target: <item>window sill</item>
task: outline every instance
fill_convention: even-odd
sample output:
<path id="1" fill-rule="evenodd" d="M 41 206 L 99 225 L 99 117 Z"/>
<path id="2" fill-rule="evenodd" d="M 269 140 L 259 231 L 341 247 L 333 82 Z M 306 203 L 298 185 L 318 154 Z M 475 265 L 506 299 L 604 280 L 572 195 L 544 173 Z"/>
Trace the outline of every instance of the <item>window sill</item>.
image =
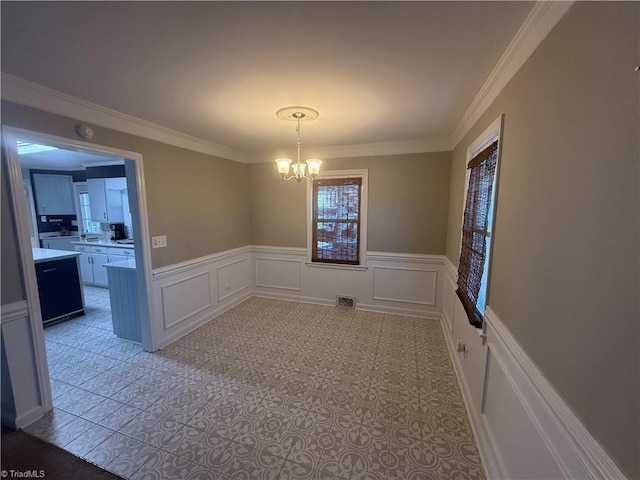
<path id="1" fill-rule="evenodd" d="M 305 262 L 307 266 L 317 268 L 322 268 L 342 270 L 360 271 L 364 271 L 368 270 L 368 266 L 364 265 L 355 265 L 339 264 L 335 264 L 316 262 L 312 262 L 308 261 Z"/>

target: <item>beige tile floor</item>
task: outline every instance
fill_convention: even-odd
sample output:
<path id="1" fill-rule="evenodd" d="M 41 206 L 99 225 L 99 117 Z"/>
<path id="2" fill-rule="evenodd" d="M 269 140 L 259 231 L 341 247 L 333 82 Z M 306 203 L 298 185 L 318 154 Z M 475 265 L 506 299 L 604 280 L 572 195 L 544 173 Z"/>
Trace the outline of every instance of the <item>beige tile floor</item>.
<path id="1" fill-rule="evenodd" d="M 111 333 L 107 291 L 89 288 L 85 295 L 91 307 L 86 316 L 45 329 L 55 410 L 25 430 L 113 472 L 129 479 L 412 479 L 483 479 L 484 474 L 439 321 L 389 315 L 254 297 L 157 353 L 144 353 L 138 345 L 119 340 Z"/>

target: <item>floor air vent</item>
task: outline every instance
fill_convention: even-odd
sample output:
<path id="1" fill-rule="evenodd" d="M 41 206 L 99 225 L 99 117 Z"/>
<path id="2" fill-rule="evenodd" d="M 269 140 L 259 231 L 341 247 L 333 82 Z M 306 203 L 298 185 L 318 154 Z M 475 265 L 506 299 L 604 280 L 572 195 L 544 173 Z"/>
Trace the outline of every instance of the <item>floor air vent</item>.
<path id="1" fill-rule="evenodd" d="M 355 297 L 341 296 L 337 296 L 337 307 L 355 308 Z"/>

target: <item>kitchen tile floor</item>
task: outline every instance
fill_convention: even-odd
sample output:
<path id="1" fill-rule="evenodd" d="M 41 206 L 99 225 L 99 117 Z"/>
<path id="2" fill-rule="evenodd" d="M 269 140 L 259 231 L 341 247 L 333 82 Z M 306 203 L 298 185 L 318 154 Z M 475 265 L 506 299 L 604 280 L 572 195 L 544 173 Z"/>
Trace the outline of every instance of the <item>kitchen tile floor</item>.
<path id="1" fill-rule="evenodd" d="M 253 297 L 154 355 L 142 351 L 138 345 L 117 339 L 111 331 L 107 290 L 89 289 L 85 293 L 89 308 L 86 316 L 45 329 L 55 410 L 25 430 L 123 477 L 133 479 L 412 479 L 481 479 L 485 476 L 438 320 L 420 319 Z"/>

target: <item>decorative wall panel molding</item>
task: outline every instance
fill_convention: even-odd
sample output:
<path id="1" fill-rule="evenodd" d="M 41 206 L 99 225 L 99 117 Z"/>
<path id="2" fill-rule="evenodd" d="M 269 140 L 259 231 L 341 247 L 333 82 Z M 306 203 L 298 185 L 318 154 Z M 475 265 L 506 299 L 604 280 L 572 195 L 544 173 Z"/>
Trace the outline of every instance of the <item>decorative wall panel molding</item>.
<path id="1" fill-rule="evenodd" d="M 162 299 L 162 309 L 165 329 L 168 329 L 191 317 L 192 317 L 212 306 L 211 289 L 210 272 L 206 271 L 199 274 L 186 277 L 160 287 Z"/>
<path id="2" fill-rule="evenodd" d="M 375 266 L 373 269 L 373 292 L 372 299 L 378 300 L 434 306 L 436 305 L 436 299 L 438 274 L 437 270 L 399 267 L 391 267 Z"/>
<path id="3" fill-rule="evenodd" d="M 254 282 L 257 287 L 301 291 L 301 271 L 303 263 L 300 259 L 285 259 L 273 258 L 255 257 L 254 264 L 255 273 Z"/>
<path id="4" fill-rule="evenodd" d="M 246 257 L 224 265 L 216 267 L 218 291 L 218 301 L 221 302 L 245 290 L 249 293 L 250 283 L 250 272 L 249 261 Z"/>

